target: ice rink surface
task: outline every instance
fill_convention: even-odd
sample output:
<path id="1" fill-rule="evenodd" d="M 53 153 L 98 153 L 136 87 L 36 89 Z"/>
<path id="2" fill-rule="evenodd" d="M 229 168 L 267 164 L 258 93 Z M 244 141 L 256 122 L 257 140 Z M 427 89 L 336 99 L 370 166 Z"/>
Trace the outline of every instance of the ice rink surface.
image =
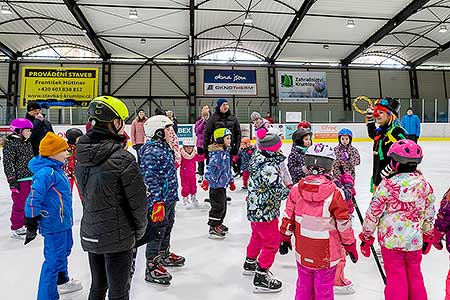
<path id="1" fill-rule="evenodd" d="M 207 213 L 208 209 L 187 210 L 178 203 L 176 221 L 172 235 L 172 250 L 177 253 L 186 257 L 186 265 L 182 268 L 170 269 L 173 279 L 170 287 L 158 287 L 144 281 L 145 266 L 144 247 L 139 249 L 136 273 L 132 282 L 130 299 L 137 300 L 157 299 L 162 300 L 182 299 L 209 300 L 276 299 L 294 299 L 297 274 L 295 259 L 291 251 L 286 257 L 278 255 L 271 270 L 277 278 L 283 282 L 283 291 L 275 294 L 252 294 L 252 277 L 241 276 L 245 252 L 251 228 L 246 218 L 245 192 L 241 190 L 241 180 L 237 179 L 237 191 L 228 193 L 232 199 L 225 222 L 230 228 L 230 232 L 226 239 L 221 241 L 208 239 Z M 37 288 L 40 270 L 43 259 L 43 245 L 41 236 L 25 247 L 22 241 L 11 239 L 9 235 L 11 201 L 8 186 L 2 169 L 0 175 L 0 254 L 1 270 L 0 275 L 1 299 L 10 300 L 25 300 L 36 299 Z M 420 167 L 426 178 L 433 186 L 437 200 L 435 205 L 437 209 L 444 192 L 450 187 L 450 142 L 422 142 L 425 157 Z M 355 265 L 349 262 L 346 271 L 347 278 L 353 281 L 356 291 L 355 295 L 337 295 L 335 299 L 348 299 L 383 300 L 383 284 L 373 258 L 365 258 L 360 255 L 360 261 Z M 69 261 L 70 276 L 83 281 L 84 291 L 75 294 L 62 296 L 61 299 L 87 299 L 90 283 L 90 276 L 87 255 L 81 248 L 79 234 L 82 206 L 76 191 L 73 198 L 74 222 L 73 232 L 74 238 L 74 245 Z M 430 254 L 424 257 L 422 267 L 429 298 L 429 300 L 440 300 L 444 298 L 444 284 L 449 265 L 448 253 L 444 251 L 437 252 L 434 247 Z M 372 166 L 372 143 L 354 143 L 360 152 L 362 164 L 357 168 L 356 188 L 359 205 L 364 215 L 370 201 L 369 183 Z M 354 218 L 354 228 L 356 235 L 360 232 L 361 226 L 357 218 Z M 198 197 L 202 203 L 207 193 L 199 188 Z M 291 145 L 283 145 L 284 153 L 289 154 Z"/>

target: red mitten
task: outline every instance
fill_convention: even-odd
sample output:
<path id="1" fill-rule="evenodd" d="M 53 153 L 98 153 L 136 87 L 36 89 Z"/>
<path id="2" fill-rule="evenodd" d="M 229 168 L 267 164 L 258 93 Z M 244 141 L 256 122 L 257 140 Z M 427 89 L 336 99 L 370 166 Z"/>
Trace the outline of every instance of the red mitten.
<path id="1" fill-rule="evenodd" d="M 344 245 L 344 248 L 345 250 L 349 255 L 353 263 L 356 263 L 358 260 L 358 253 L 356 247 L 356 243 L 354 243 L 350 245 Z"/>
<path id="2" fill-rule="evenodd" d="M 361 232 L 359 235 L 360 240 L 362 241 L 360 245 L 360 249 L 362 254 L 366 257 L 370 257 L 370 253 L 371 251 L 370 247 L 373 245 L 375 238 L 371 236 L 370 238 L 366 238 L 364 234 Z"/>
<path id="3" fill-rule="evenodd" d="M 203 180 L 202 184 L 201 185 L 202 189 L 206 191 L 208 190 L 209 186 L 209 184 L 207 180 Z"/>
<path id="4" fill-rule="evenodd" d="M 153 208 L 151 218 L 152 218 L 152 222 L 156 223 L 160 222 L 164 220 L 165 214 L 164 202 L 160 201 L 161 202 L 157 202 L 153 203 Z"/>
<path id="5" fill-rule="evenodd" d="M 445 233 L 440 231 L 435 228 L 434 228 L 432 233 L 433 239 L 432 243 L 434 247 L 438 250 L 442 250 L 443 248 L 442 240 L 445 235 Z"/>
<path id="6" fill-rule="evenodd" d="M 424 233 L 423 235 L 423 239 L 422 252 L 424 255 L 428 254 L 431 249 L 431 247 L 433 244 L 434 239 L 433 234 L 435 232 L 431 231 L 427 233 Z"/>
<path id="7" fill-rule="evenodd" d="M 235 183 L 233 182 L 232 181 L 229 185 L 229 189 L 232 191 L 235 191 L 236 189 Z"/>

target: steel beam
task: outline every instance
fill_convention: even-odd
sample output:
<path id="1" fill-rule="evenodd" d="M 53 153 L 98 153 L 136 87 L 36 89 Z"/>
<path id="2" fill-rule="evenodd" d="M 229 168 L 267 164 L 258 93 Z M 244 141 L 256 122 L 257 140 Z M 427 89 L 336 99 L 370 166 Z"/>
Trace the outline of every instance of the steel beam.
<path id="1" fill-rule="evenodd" d="M 191 124 L 195 123 L 197 115 L 197 108 L 196 87 L 196 65 L 191 63 L 188 67 L 189 85 L 189 102 L 188 100 L 189 105 L 188 112 L 189 110 L 189 115 L 188 117 Z"/>
<path id="2" fill-rule="evenodd" d="M 274 66 L 269 66 L 268 69 L 268 75 L 269 95 L 269 110 L 272 116 L 275 116 L 275 112 L 274 109 L 277 105 L 277 96 L 276 75 L 276 70 Z M 281 121 L 280 119 L 279 122 Z"/>
<path id="3" fill-rule="evenodd" d="M 100 55 L 101 58 L 105 60 L 110 58 L 111 55 L 106 50 L 101 42 L 90 24 L 82 12 L 77 3 L 73 0 L 63 0 L 67 7 L 79 24 L 86 32 L 87 35 L 93 44 Z"/>
<path id="4" fill-rule="evenodd" d="M 7 89 L 6 118 L 6 122 L 9 124 L 10 121 L 17 117 L 16 114 L 16 108 L 18 105 L 18 95 L 19 73 L 19 66 L 20 68 L 19 62 L 10 60 L 9 64 L 8 77 Z M 25 99 L 22 100 L 25 102 Z"/>
<path id="5" fill-rule="evenodd" d="M 3 54 L 7 56 L 12 60 L 17 60 L 18 56 L 18 53 L 15 52 L 7 46 L 4 43 L 0 42 L 0 50 Z"/>
<path id="6" fill-rule="evenodd" d="M 293 36 L 300 24 L 303 20 L 309 10 L 315 2 L 315 0 L 305 0 L 299 10 L 297 11 L 295 16 L 282 38 L 269 59 L 269 63 L 274 63 L 278 58 L 289 40 Z"/>
<path id="7" fill-rule="evenodd" d="M 352 110 L 351 105 L 351 95 L 350 84 L 349 69 L 347 68 L 342 68 L 341 71 L 342 86 L 343 94 L 343 103 L 344 111 L 350 111 Z"/>
<path id="8" fill-rule="evenodd" d="M 442 52 L 448 50 L 450 47 L 450 42 L 447 42 L 440 47 L 435 49 L 432 51 L 424 55 L 411 63 L 410 66 L 411 68 L 415 68 L 420 65 L 422 64 L 431 58 L 438 55 Z"/>
<path id="9" fill-rule="evenodd" d="M 112 65 L 110 60 L 106 61 L 103 61 L 102 64 L 102 95 L 111 95 L 111 65 Z"/>
<path id="10" fill-rule="evenodd" d="M 190 53 L 190 57 L 188 57 L 189 61 L 193 64 L 195 60 L 195 0 L 190 0 L 189 4 L 190 10 L 190 34 L 189 41 Z"/>
<path id="11" fill-rule="evenodd" d="M 410 69 L 409 72 L 410 85 L 411 97 L 413 99 L 419 99 L 419 89 L 418 84 L 417 73 L 415 69 Z"/>
<path id="12" fill-rule="evenodd" d="M 344 67 L 349 65 L 350 63 L 367 49 L 374 44 L 378 42 L 387 35 L 394 29 L 409 18 L 409 17 L 415 13 L 426 4 L 431 0 L 413 0 L 410 4 L 403 9 L 395 16 L 391 19 L 381 28 L 377 31 L 364 42 L 356 49 L 350 54 L 341 61 L 341 62 Z"/>

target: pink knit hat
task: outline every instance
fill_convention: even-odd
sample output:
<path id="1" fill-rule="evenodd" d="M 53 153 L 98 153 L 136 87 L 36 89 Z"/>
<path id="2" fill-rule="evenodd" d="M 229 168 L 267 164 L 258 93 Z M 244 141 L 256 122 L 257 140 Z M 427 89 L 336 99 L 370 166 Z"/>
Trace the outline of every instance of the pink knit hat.
<path id="1" fill-rule="evenodd" d="M 272 133 L 269 133 L 266 129 L 262 128 L 261 128 L 256 131 L 257 138 L 257 142 L 259 146 L 259 149 L 263 151 L 267 151 L 276 152 L 281 148 L 282 144 L 281 138 L 277 135 Z"/>

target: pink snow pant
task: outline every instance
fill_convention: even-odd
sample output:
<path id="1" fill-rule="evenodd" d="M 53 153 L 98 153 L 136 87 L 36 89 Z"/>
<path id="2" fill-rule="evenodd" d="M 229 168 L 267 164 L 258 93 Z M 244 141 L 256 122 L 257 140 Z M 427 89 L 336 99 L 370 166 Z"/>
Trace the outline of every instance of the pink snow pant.
<path id="1" fill-rule="evenodd" d="M 251 226 L 252 232 L 251 237 L 249 243 L 247 247 L 247 258 L 257 259 L 259 267 L 263 269 L 270 269 L 273 263 L 280 244 L 280 233 L 278 227 L 278 218 L 268 222 L 251 222 Z"/>
<path id="2" fill-rule="evenodd" d="M 297 261 L 298 272 L 298 276 L 296 294 L 295 300 L 334 300 L 334 289 L 333 285 L 336 272 L 336 266 L 329 269 L 314 270 L 305 267 L 301 265 Z"/>
<path id="3" fill-rule="evenodd" d="M 349 284 L 350 282 L 349 280 L 345 278 L 344 274 L 344 270 L 346 263 L 346 253 L 345 249 L 341 246 L 340 252 L 341 256 L 341 260 L 339 262 L 336 266 L 336 273 L 334 281 L 334 286 L 345 286 Z"/>
<path id="4" fill-rule="evenodd" d="M 406 251 L 391 250 L 381 246 L 381 248 L 387 280 L 384 293 L 385 295 L 385 300 L 427 300 L 427 294 L 425 288 L 420 266 L 422 258 L 422 254 L 421 250 L 408 252 Z"/>
<path id="5" fill-rule="evenodd" d="M 18 182 L 19 186 L 19 193 L 11 192 L 11 197 L 13 202 L 11 214 L 11 230 L 16 230 L 24 226 L 24 211 L 26 200 L 30 192 L 32 180 L 28 180 L 26 181 Z"/>
<path id="6" fill-rule="evenodd" d="M 195 195 L 197 192 L 197 186 L 195 173 L 191 175 L 181 174 L 180 175 L 182 188 L 181 189 L 181 195 L 182 197 L 186 197 L 190 195 Z"/>
<path id="7" fill-rule="evenodd" d="M 448 274 L 446 280 L 446 295 L 445 300 L 450 300 L 450 271 L 449 269 Z"/>

